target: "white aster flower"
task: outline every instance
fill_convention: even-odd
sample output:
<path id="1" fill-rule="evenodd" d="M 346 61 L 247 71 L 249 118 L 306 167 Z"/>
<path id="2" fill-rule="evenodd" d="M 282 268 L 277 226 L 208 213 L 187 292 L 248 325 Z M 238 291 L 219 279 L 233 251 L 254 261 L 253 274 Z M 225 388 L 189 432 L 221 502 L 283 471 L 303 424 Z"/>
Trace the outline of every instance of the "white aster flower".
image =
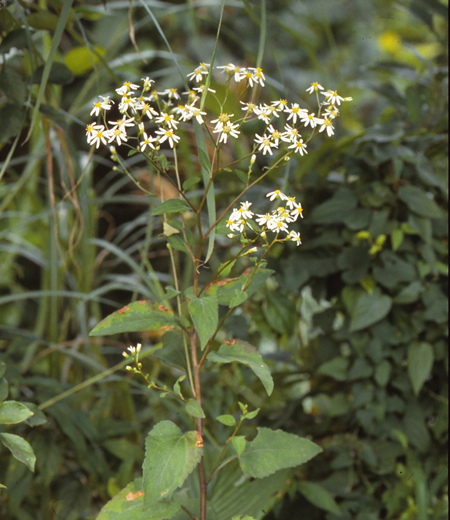
<path id="1" fill-rule="evenodd" d="M 188 102 L 193 103 L 201 98 L 196 94 L 197 93 L 193 90 L 188 90 L 190 91 L 182 92 L 182 95 L 184 95 L 188 96 Z"/>
<path id="2" fill-rule="evenodd" d="M 265 77 L 262 69 L 258 67 L 254 68 L 249 68 L 249 69 L 252 73 L 254 77 L 258 79 L 259 84 L 263 87 L 265 86 Z"/>
<path id="3" fill-rule="evenodd" d="M 122 96 L 127 93 L 131 90 L 136 90 L 140 87 L 139 86 L 130 82 L 124 82 L 122 86 L 115 91 Z"/>
<path id="4" fill-rule="evenodd" d="M 135 107 L 136 103 L 136 99 L 133 97 L 132 93 L 128 94 L 123 94 L 119 106 L 119 110 L 122 114 L 123 113 L 127 112 L 130 108 L 134 113 L 136 111 Z"/>
<path id="5" fill-rule="evenodd" d="M 305 112 L 301 117 L 300 119 L 302 123 L 304 123 L 305 127 L 309 125 L 312 127 L 310 128 L 315 128 L 318 124 L 322 122 L 322 120 L 316 117 L 314 113 L 309 113 Z"/>
<path id="6" fill-rule="evenodd" d="M 268 229 L 273 232 L 278 233 L 281 231 L 283 231 L 287 233 L 289 233 L 288 227 L 286 222 L 282 220 L 275 217 L 273 217 L 267 224 Z"/>
<path id="7" fill-rule="evenodd" d="M 243 69 L 239 75 L 240 80 L 247 80 L 251 88 L 255 85 L 253 84 L 259 83 L 260 80 L 258 76 L 250 70 L 249 69 L 247 70 Z"/>
<path id="8" fill-rule="evenodd" d="M 155 149 L 155 148 L 153 144 L 156 140 L 157 139 L 151 136 L 148 136 L 146 132 L 144 132 L 142 138 L 143 136 L 143 140 L 139 142 L 141 151 L 142 153 L 147 147 L 148 146 L 153 149 Z"/>
<path id="9" fill-rule="evenodd" d="M 91 137 L 95 130 L 94 129 L 95 125 L 96 127 L 96 122 L 92 122 L 94 123 L 91 123 L 86 126 L 86 130 L 87 142 L 89 143 Z"/>
<path id="10" fill-rule="evenodd" d="M 288 104 L 287 100 L 285 99 L 280 99 L 276 101 L 271 102 L 273 103 L 271 104 L 278 109 L 280 111 L 284 111 L 286 108 Z"/>
<path id="11" fill-rule="evenodd" d="M 203 95 L 203 91 L 205 90 L 205 85 L 201 85 L 201 86 L 193 88 L 194 91 L 197 92 L 202 93 Z M 207 91 L 212 93 L 216 93 L 216 91 L 210 88 L 208 88 Z"/>
<path id="12" fill-rule="evenodd" d="M 294 149 L 294 153 L 300 153 L 302 156 L 308 152 L 306 151 L 307 145 L 303 143 L 303 141 L 304 140 L 300 139 L 288 147 L 290 149 Z"/>
<path id="13" fill-rule="evenodd" d="M 248 113 L 252 113 L 256 111 L 257 107 L 255 103 L 251 102 L 245 103 L 241 101 L 240 102 L 242 105 L 242 110 L 244 110 Z"/>
<path id="14" fill-rule="evenodd" d="M 159 136 L 158 140 L 161 144 L 168 140 L 171 148 L 175 148 L 173 147 L 179 142 L 180 138 L 180 137 L 174 134 L 172 130 L 168 129 L 161 128 L 155 131 L 155 133 Z"/>
<path id="15" fill-rule="evenodd" d="M 311 85 L 306 91 L 307 92 L 311 94 L 320 90 L 324 90 L 324 88 L 317 82 L 313 82 Z"/>
<path id="16" fill-rule="evenodd" d="M 208 69 L 210 65 L 205 63 L 200 63 L 199 67 L 196 68 L 193 72 L 188 74 L 187 76 L 190 81 L 194 81 L 194 78 L 197 83 L 202 81 L 203 77 L 203 75 L 208 75 Z"/>
<path id="17" fill-rule="evenodd" d="M 264 226 L 272 219 L 272 215 L 268 213 L 267 213 L 263 215 L 257 214 L 258 219 L 257 217 L 255 220 L 259 226 Z"/>
<path id="18" fill-rule="evenodd" d="M 299 232 L 291 231 L 290 230 L 289 236 L 288 234 L 289 239 L 297 243 L 296 244 L 298 247 L 301 243 L 301 237 Z"/>
<path id="19" fill-rule="evenodd" d="M 275 148 L 277 147 L 276 143 L 271 140 L 270 138 L 266 133 L 263 137 L 255 133 L 255 140 L 254 138 L 255 143 L 259 145 L 258 150 L 263 151 L 263 155 L 264 155 L 268 152 L 271 156 L 273 153 L 271 148 L 273 147 Z"/>
<path id="20" fill-rule="evenodd" d="M 328 90 L 325 92 L 321 92 L 321 94 L 325 96 L 327 102 L 332 104 L 336 104 L 339 106 L 341 101 L 344 101 L 344 98 L 338 95 L 337 91 L 334 91 Z"/>
<path id="21" fill-rule="evenodd" d="M 334 134 L 334 128 L 330 119 L 326 118 L 324 118 L 323 121 L 321 128 L 319 129 L 319 133 L 326 129 L 328 136 L 330 136 Z"/>
<path id="22" fill-rule="evenodd" d="M 339 109 L 335 107 L 336 106 L 329 104 L 323 114 L 326 118 L 333 119 L 339 116 Z"/>
<path id="23" fill-rule="evenodd" d="M 241 202 L 241 207 L 237 210 L 240 214 L 242 219 L 250 219 L 253 217 L 254 213 L 250 211 L 249 207 L 253 204 L 252 203 L 247 201 L 245 202 Z"/>
<path id="24" fill-rule="evenodd" d="M 193 116 L 189 107 L 189 105 L 179 105 L 173 109 L 173 112 L 177 115 L 178 115 L 180 121 L 185 121 L 183 122 L 190 120 Z"/>
<path id="25" fill-rule="evenodd" d="M 147 115 L 147 116 L 150 120 L 154 118 L 153 117 L 158 115 L 158 113 L 152 106 L 147 103 L 143 103 L 139 108 L 142 112 L 143 114 Z"/>
<path id="26" fill-rule="evenodd" d="M 159 92 L 156 94 L 164 96 L 168 96 L 169 101 L 170 100 L 174 99 L 179 100 L 180 98 L 176 88 L 167 88 L 169 89 L 165 89 L 163 92 Z"/>
<path id="27" fill-rule="evenodd" d="M 95 144 L 97 149 L 99 148 L 100 144 L 100 143 L 107 144 L 106 140 L 107 136 L 104 125 L 99 124 L 97 125 L 93 125 L 92 131 L 90 135 L 89 137 L 88 135 L 88 142 L 91 146 Z"/>
<path id="28" fill-rule="evenodd" d="M 302 218 L 303 218 L 303 209 L 301 203 L 296 203 L 295 201 L 294 206 L 295 207 L 291 210 L 290 214 L 292 218 L 293 218 L 295 222 L 299 216 Z"/>
<path id="29" fill-rule="evenodd" d="M 118 146 L 121 146 L 122 142 L 127 142 L 127 135 L 124 129 L 118 127 L 114 127 L 104 132 L 104 134 L 108 139 L 108 143 L 110 143 L 114 141 L 115 140 L 116 141 Z"/>
<path id="30" fill-rule="evenodd" d="M 289 113 L 287 120 L 288 121 L 292 119 L 293 123 L 296 124 L 297 120 L 297 118 L 302 116 L 307 111 L 299 107 L 298 103 L 293 103 L 292 105 L 291 103 L 291 108 L 287 108 L 286 107 L 285 112 Z"/>
<path id="31" fill-rule="evenodd" d="M 279 190 L 274 190 L 276 191 L 271 192 L 266 195 L 266 197 L 268 197 L 270 201 L 272 201 L 276 199 L 287 200 L 288 197 Z"/>
<path id="32" fill-rule="evenodd" d="M 235 81 L 239 82 L 241 78 L 240 79 L 241 74 L 246 70 L 244 68 L 240 68 L 231 63 L 228 64 L 224 66 L 219 66 L 215 68 L 219 69 L 223 69 L 229 76 L 233 76 Z"/>
<path id="33" fill-rule="evenodd" d="M 114 121 L 109 121 L 108 120 L 109 124 L 114 125 L 113 129 L 117 127 L 125 132 L 124 128 L 129 127 L 134 127 L 135 125 L 135 118 L 133 117 L 127 119 L 125 115 L 120 120 Z"/>
<path id="34" fill-rule="evenodd" d="M 91 117 L 93 115 L 98 116 L 100 112 L 101 109 L 108 110 L 112 109 L 111 108 L 111 104 L 114 102 L 108 97 L 99 96 L 103 99 L 94 103 L 94 104 L 93 108 L 90 113 Z"/>
<path id="35" fill-rule="evenodd" d="M 166 125 L 170 128 L 174 130 L 176 130 L 178 126 L 179 122 L 175 119 L 173 115 L 165 113 L 166 112 L 161 112 L 160 116 L 155 118 L 155 122 L 158 123 L 162 123 Z"/>
<path id="36" fill-rule="evenodd" d="M 217 119 L 211 121 L 211 123 L 216 124 L 215 129 L 216 131 L 220 131 L 224 125 L 225 124 L 226 124 L 231 120 L 229 119 L 235 115 L 233 114 L 221 113 Z"/>
<path id="37" fill-rule="evenodd" d="M 219 143 L 224 142 L 222 143 L 227 143 L 228 135 L 230 135 L 236 139 L 239 135 L 240 132 L 241 131 L 237 130 L 238 126 L 238 124 L 234 124 L 230 122 L 224 124 L 221 129 L 217 128 L 213 130 L 213 133 L 217 133 L 220 132 L 219 141 Z"/>
<path id="38" fill-rule="evenodd" d="M 281 139 L 286 142 L 295 143 L 301 137 L 298 131 L 295 127 L 291 127 L 288 123 L 285 126 L 285 130 L 286 131 L 281 134 Z"/>
<path id="39" fill-rule="evenodd" d="M 195 118 L 199 124 L 203 124 L 204 122 L 203 117 L 201 116 L 206 115 L 206 112 L 202 111 L 198 108 L 194 106 L 193 105 L 188 105 L 187 107 L 191 114 L 192 115 L 190 116 Z"/>
<path id="40" fill-rule="evenodd" d="M 282 133 L 278 130 L 273 127 L 273 125 L 269 125 L 267 129 L 270 133 L 271 134 L 270 137 L 276 146 L 277 148 L 279 144 L 279 141 L 282 137 Z"/>

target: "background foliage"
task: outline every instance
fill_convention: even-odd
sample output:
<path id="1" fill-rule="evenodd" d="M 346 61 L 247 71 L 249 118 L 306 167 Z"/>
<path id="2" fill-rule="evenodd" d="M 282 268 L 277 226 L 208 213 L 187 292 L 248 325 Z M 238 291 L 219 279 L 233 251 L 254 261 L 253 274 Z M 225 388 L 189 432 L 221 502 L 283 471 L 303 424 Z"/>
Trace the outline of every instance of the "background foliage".
<path id="1" fill-rule="evenodd" d="M 263 68 L 270 81 L 263 95 L 269 100 L 283 96 L 305 102 L 304 89 L 317 80 L 355 98 L 347 107 L 336 136 L 267 181 L 267 185 L 295 193 L 305 209 L 301 247 L 279 246 L 268 263 L 277 273 L 227 324 L 229 335 L 256 344 L 275 376 L 275 391 L 268 400 L 251 372 L 228 365 L 206 375 L 210 415 L 233 413 L 236 398 L 262 410 L 250 428 L 269 426 L 310 437 L 325 450 L 299 472 L 282 473 L 264 480 L 266 504 L 257 503 L 263 489 L 249 485 L 241 495 L 236 489 L 233 502 L 255 503 L 253 516 L 270 518 L 438 520 L 447 516 L 448 239 L 447 220 L 447 3 L 437 1 L 284 1 L 266 3 L 245 1 L 227 2 L 216 62 L 254 66 L 261 32 L 266 35 Z M 123 370 L 122 350 L 132 342 L 143 341 L 162 360 L 177 338 L 152 334 L 141 337 L 88 338 L 88 333 L 103 316 L 135 299 L 157 299 L 172 281 L 158 217 L 150 217 L 154 201 L 143 198 L 129 179 L 116 173 L 106 151 L 92 155 L 84 139 L 93 99 L 125 81 L 149 75 L 163 88 L 182 85 L 164 35 L 185 74 L 211 56 L 220 10 L 219 2 L 132 2 L 114 1 L 96 2 L 61 0 L 34 2 L 14 0 L 0 10 L 0 309 L 1 357 L 8 367 L 0 383 L 0 398 L 35 404 L 47 418 L 1 427 L 1 432 L 17 434 L 30 441 L 37 458 L 34 474 L 5 448 L 0 450 L 1 518 L 27 520 L 95 518 L 103 504 L 139 475 L 145 435 L 155 423 L 166 418 L 180 423 L 176 406 L 168 399 L 161 400 Z M 155 184 L 135 155 L 127 161 L 142 184 L 171 198 L 170 186 Z M 146 367 L 155 381 L 170 381 L 181 372 L 154 361 Z M 230 176 L 218 191 L 218 203 L 226 206 L 241 181 Z M 184 178 L 195 177 L 199 168 L 187 144 L 182 151 Z M 212 266 L 232 255 L 234 244 L 220 235 Z M 257 186 L 248 199 L 260 204 L 267 187 Z M 233 467 L 222 476 L 222 489 L 232 489 Z M 226 496 L 221 507 L 225 519 L 229 511 Z M 228 429 L 214 433 L 225 440 Z"/>

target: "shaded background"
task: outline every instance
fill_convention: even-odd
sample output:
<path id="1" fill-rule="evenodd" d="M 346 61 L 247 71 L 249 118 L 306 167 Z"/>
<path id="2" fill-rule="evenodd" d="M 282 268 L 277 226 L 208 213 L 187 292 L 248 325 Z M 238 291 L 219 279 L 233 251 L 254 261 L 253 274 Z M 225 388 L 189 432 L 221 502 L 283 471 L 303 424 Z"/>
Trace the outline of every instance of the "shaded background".
<path id="1" fill-rule="evenodd" d="M 227 322 L 227 335 L 245 339 L 258 347 L 272 367 L 276 392 L 267 400 L 251 373 L 237 367 L 210 369 L 203 378 L 210 391 L 208 414 L 235 413 L 237 399 L 263 409 L 246 432 L 251 435 L 259 424 L 311 437 L 325 451 L 283 479 L 273 497 L 269 519 L 439 519 L 447 517 L 447 359 L 447 254 L 448 250 L 447 111 L 447 1 L 291 1 L 264 2 L 227 1 L 215 64 L 256 65 L 261 33 L 265 34 L 262 66 L 268 80 L 261 101 L 283 98 L 303 104 L 310 102 L 305 90 L 314 80 L 355 100 L 344 107 L 333 139 L 312 141 L 308 155 L 294 160 L 248 195 L 256 207 L 274 187 L 296 195 L 305 209 L 301 228 L 303 246 L 288 244 L 275 248 L 268 264 L 277 274 Z M 38 404 L 47 420 L 34 419 L 2 430 L 20 434 L 32 444 L 38 459 L 34 474 L 0 447 L 0 481 L 9 487 L 0 491 L 0 518 L 31 520 L 95 518 L 102 505 L 140 473 L 145 435 L 157 421 L 168 418 L 182 424 L 176 405 L 148 391 L 145 386 L 121 369 L 122 350 L 139 340 L 159 355 L 145 366 L 152 378 L 171 385 L 176 373 L 161 362 L 161 334 L 89 340 L 88 333 L 102 317 L 135 299 L 154 299 L 171 279 L 160 221 L 148 217 L 156 199 L 144 199 L 127 177 L 114 171 L 106 148 L 91 154 L 84 135 L 93 101 L 128 80 L 155 78 L 158 90 L 183 85 L 162 31 L 185 75 L 212 55 L 221 6 L 217 1 L 163 2 L 130 2 L 44 1 L 38 3 L 10 1 L 0 12 L 0 349 L 7 371 L 0 385 L 0 397 Z M 243 185 L 232 173 L 218 185 L 217 205 L 224 208 Z M 183 179 L 197 175 L 199 166 L 190 144 L 180 146 Z M 144 186 L 155 186 L 142 161 L 136 156 L 127 159 L 131 169 Z M 236 245 L 219 236 L 212 266 L 231 256 Z M 181 254 L 177 259 L 184 287 L 190 286 L 189 273 Z M 42 85 L 42 68 L 48 59 L 55 61 L 47 85 Z M 242 140 L 229 150 L 230 158 L 248 149 Z M 210 424 L 211 432 L 224 441 L 227 428 Z M 58 36 L 55 24 L 68 12 L 64 33 Z M 240 499 L 245 505 L 262 492 L 254 489 Z M 265 512 L 255 509 L 254 516 L 262 519 Z"/>

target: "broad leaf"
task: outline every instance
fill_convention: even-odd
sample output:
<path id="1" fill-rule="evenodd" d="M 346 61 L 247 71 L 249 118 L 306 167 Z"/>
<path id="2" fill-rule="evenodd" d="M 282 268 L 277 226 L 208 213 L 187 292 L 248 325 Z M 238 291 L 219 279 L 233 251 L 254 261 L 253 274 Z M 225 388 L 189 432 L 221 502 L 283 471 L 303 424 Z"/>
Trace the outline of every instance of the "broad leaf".
<path id="1" fill-rule="evenodd" d="M 227 426 L 236 426 L 236 421 L 233 415 L 221 415 L 216 417 L 216 420 L 223 424 Z"/>
<path id="2" fill-rule="evenodd" d="M 408 372 L 413 388 L 415 394 L 418 395 L 423 385 L 428 378 L 430 376 L 434 361 L 434 352 L 431 344 L 424 342 L 419 343 L 415 342 L 408 347 Z"/>
<path id="3" fill-rule="evenodd" d="M 385 317 L 390 311 L 392 304 L 392 299 L 388 296 L 383 294 L 377 289 L 370 294 L 365 293 L 360 296 L 356 302 L 353 312 L 351 314 L 350 331 L 353 332 L 361 330 L 376 323 Z"/>
<path id="4" fill-rule="evenodd" d="M 24 464 L 33 472 L 35 467 L 36 458 L 33 450 L 30 444 L 26 440 L 19 436 L 14 434 L 4 433 L 0 433 L 0 440 L 6 448 L 10 450 L 10 451 L 15 458 Z"/>
<path id="5" fill-rule="evenodd" d="M 245 273 L 237 280 L 232 280 L 228 282 L 225 280 L 221 281 L 217 286 L 213 285 L 210 290 L 210 292 L 216 291 L 219 304 L 224 305 L 235 305 L 237 301 L 237 292 L 242 292 L 245 287 L 246 298 L 253 295 L 266 281 L 274 272 L 273 270 L 261 268 L 255 272 L 247 288 L 246 286 L 252 273 Z"/>
<path id="6" fill-rule="evenodd" d="M 304 495 L 307 500 L 319 508 L 339 516 L 342 513 L 338 505 L 330 493 L 320 485 L 316 483 L 305 481 L 298 483 L 298 488 L 300 492 Z"/>
<path id="7" fill-rule="evenodd" d="M 258 428 L 258 436 L 251 442 L 247 443 L 244 451 L 239 457 L 239 463 L 245 475 L 255 478 L 264 478 L 281 469 L 294 467 L 305 463 L 322 451 L 320 447 L 307 439 L 279 430 L 271 430 L 267 428 Z"/>
<path id="8" fill-rule="evenodd" d="M 23 404 L 16 401 L 5 401 L 0 404 L 0 424 L 16 424 L 24 421 L 33 415 L 33 413 L 28 407 Z"/>
<path id="9" fill-rule="evenodd" d="M 152 215 L 161 215 L 171 213 L 182 213 L 186 211 L 192 211 L 192 209 L 187 202 L 181 199 L 170 199 L 160 204 L 160 205 L 152 211 Z"/>
<path id="10" fill-rule="evenodd" d="M 205 418 L 205 416 L 204 412 L 201 407 L 195 399 L 191 398 L 187 400 L 186 407 L 186 412 L 190 415 L 197 418 Z"/>
<path id="11" fill-rule="evenodd" d="M 426 191 L 416 186 L 403 186 L 399 188 L 398 193 L 399 198 L 405 203 L 412 212 L 418 214 L 419 216 L 431 218 L 445 218 L 445 214 L 441 208 L 436 203 L 433 199 L 427 196 Z"/>
<path id="12" fill-rule="evenodd" d="M 126 332 L 134 332 L 154 330 L 168 330 L 180 325 L 173 311 L 158 303 L 143 300 L 143 301 L 134 302 L 111 314 L 103 320 L 90 332 L 90 336 L 96 336 L 109 335 Z"/>
<path id="13" fill-rule="evenodd" d="M 71 49 L 67 52 L 64 58 L 64 61 L 68 68 L 76 75 L 81 75 L 91 70 L 100 59 L 101 56 L 104 56 L 106 52 L 104 48 L 99 46 L 94 46 L 89 49 L 85 46 L 79 46 Z"/>
<path id="14" fill-rule="evenodd" d="M 258 378 L 260 379 L 268 395 L 272 394 L 274 383 L 269 368 L 263 360 L 261 355 L 255 347 L 244 341 L 240 340 L 233 340 L 230 342 L 226 342 L 222 344 L 217 352 L 211 352 L 207 355 L 207 359 L 214 362 L 221 363 L 239 362 L 250 367 Z"/>
<path id="15" fill-rule="evenodd" d="M 174 516 L 180 508 L 179 504 L 172 502 L 159 502 L 152 507 L 151 511 L 144 511 L 144 496 L 142 480 L 140 477 L 129 484 L 104 506 L 97 517 L 97 520 L 168 520 Z"/>
<path id="16" fill-rule="evenodd" d="M 188 303 L 188 309 L 199 337 L 202 350 L 205 347 L 209 340 L 216 330 L 218 323 L 218 301 L 214 296 L 208 295 L 203 295 L 199 298 L 193 297 Z"/>
<path id="17" fill-rule="evenodd" d="M 184 434 L 172 421 L 162 421 L 156 425 L 148 435 L 146 441 L 146 453 L 143 466 L 144 484 L 144 506 L 146 510 L 162 500 L 167 500 L 171 498 L 174 491 L 181 486 L 187 477 L 197 465 L 203 453 L 203 449 L 198 441 L 197 433 L 193 430 Z"/>

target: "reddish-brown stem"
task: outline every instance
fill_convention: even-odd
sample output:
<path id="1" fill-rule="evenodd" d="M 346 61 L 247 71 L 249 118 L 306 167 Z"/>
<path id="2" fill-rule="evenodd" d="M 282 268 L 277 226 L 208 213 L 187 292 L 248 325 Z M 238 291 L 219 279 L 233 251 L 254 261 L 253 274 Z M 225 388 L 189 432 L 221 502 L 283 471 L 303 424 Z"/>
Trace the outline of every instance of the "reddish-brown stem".
<path id="1" fill-rule="evenodd" d="M 197 335 L 195 331 L 191 335 L 191 354 L 194 373 L 195 395 L 196 400 L 200 407 L 202 406 L 201 392 L 200 369 L 197 354 Z M 200 520 L 206 520 L 206 497 L 207 485 L 205 477 L 204 462 L 203 455 L 199 463 L 198 467 L 200 494 Z M 197 431 L 200 441 L 203 442 L 203 422 L 202 418 L 197 418 Z"/>

